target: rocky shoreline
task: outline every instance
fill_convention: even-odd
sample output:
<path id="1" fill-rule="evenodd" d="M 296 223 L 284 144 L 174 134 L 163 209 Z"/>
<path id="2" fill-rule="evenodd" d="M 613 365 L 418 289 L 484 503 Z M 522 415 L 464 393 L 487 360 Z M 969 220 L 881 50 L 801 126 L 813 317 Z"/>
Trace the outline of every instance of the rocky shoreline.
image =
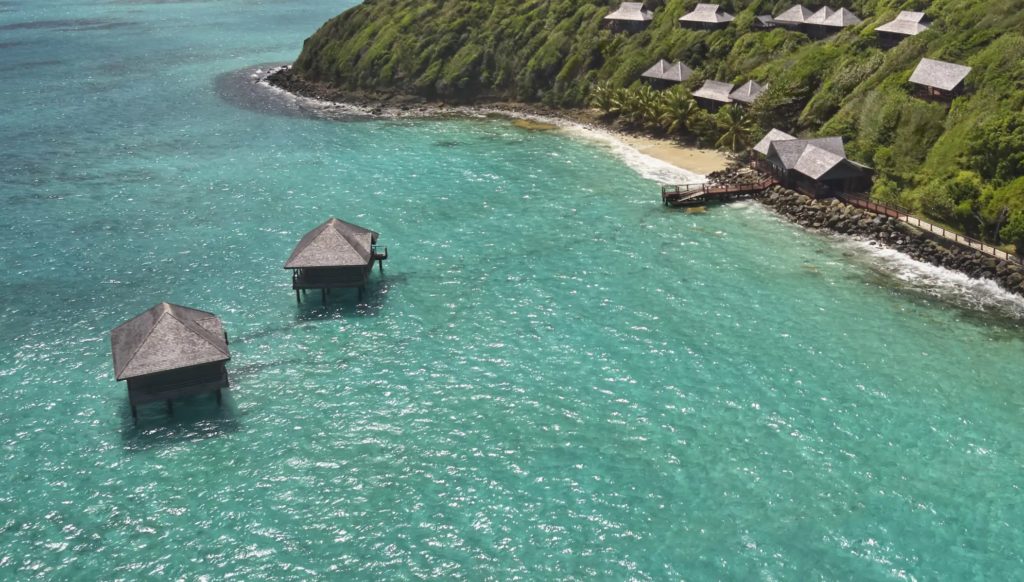
<path id="1" fill-rule="evenodd" d="M 310 81 L 295 74 L 288 65 L 270 70 L 261 80 L 275 87 L 296 95 L 321 101 L 343 104 L 356 107 L 365 111 L 369 115 L 385 117 L 420 117 L 463 116 L 475 113 L 493 113 L 514 116 L 545 117 L 563 119 L 588 127 L 598 126 L 615 131 L 616 129 L 596 118 L 590 111 L 578 109 L 553 109 L 542 105 L 511 102 L 500 100 L 484 100 L 472 103 L 450 103 L 428 100 L 422 97 L 398 93 L 343 89 L 329 84 Z"/>
<path id="2" fill-rule="evenodd" d="M 973 278 L 993 280 L 1008 291 L 1024 296 L 1024 266 L 987 255 L 961 246 L 953 242 L 895 219 L 854 207 L 836 199 L 816 200 L 780 186 L 774 186 L 759 201 L 779 214 L 804 227 L 817 230 L 829 231 L 865 239 L 903 253 L 917 260 L 961 272 Z"/>
<path id="3" fill-rule="evenodd" d="M 1006 290 L 1024 297 L 1024 266 L 998 259 L 970 249 L 897 220 L 854 207 L 835 199 L 817 200 L 776 185 L 759 201 L 781 215 L 806 228 L 829 231 L 862 238 L 901 252 L 917 260 L 961 272 L 973 278 L 993 280 Z M 496 101 L 472 105 L 431 102 L 421 97 L 392 93 L 352 91 L 306 80 L 294 74 L 289 67 L 281 67 L 270 72 L 263 80 L 278 88 L 300 96 L 359 107 L 372 115 L 402 117 L 432 117 L 448 115 L 460 116 L 483 112 L 521 116 L 556 118 L 570 121 L 586 127 L 597 127 L 616 132 L 623 131 L 596 118 L 589 112 L 581 110 L 557 110 L 535 105 Z M 709 174 L 708 179 L 714 182 L 727 182 L 734 177 L 735 170 Z"/>

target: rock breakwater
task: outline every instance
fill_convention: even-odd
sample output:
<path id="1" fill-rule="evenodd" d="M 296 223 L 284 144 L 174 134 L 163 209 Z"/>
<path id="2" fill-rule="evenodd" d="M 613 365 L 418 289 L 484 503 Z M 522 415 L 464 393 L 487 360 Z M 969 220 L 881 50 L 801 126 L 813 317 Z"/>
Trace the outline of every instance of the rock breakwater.
<path id="1" fill-rule="evenodd" d="M 780 186 L 774 186 L 759 201 L 796 223 L 807 228 L 830 231 L 866 239 L 904 253 L 918 260 L 964 273 L 971 277 L 993 280 L 1005 289 L 1024 296 L 1024 266 L 979 252 L 896 219 L 867 211 L 834 199 L 816 200 Z"/>

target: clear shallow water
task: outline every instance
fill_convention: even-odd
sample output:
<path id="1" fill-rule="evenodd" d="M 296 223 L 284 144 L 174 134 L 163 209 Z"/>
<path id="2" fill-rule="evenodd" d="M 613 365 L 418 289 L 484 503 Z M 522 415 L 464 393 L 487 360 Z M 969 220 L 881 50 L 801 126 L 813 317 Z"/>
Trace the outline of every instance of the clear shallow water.
<path id="1" fill-rule="evenodd" d="M 750 204 L 695 215 L 664 211 L 655 186 L 601 146 L 564 134 L 524 132 L 501 120 L 340 122 L 293 115 L 236 98 L 249 90 L 231 80 L 243 66 L 292 58 L 302 38 L 345 5 L 334 2 L 0 3 L 4 173 L 0 194 L 0 399 L 0 578 L 180 577 L 307 578 L 741 579 L 1016 578 L 1022 569 L 1021 425 L 1019 302 L 911 262 L 892 263 L 862 244 L 809 235 Z M 232 335 L 232 393 L 222 410 L 205 398 L 180 404 L 173 420 L 154 409 L 134 428 L 122 386 L 112 380 L 107 330 L 164 299 L 218 312 Z M 378 229 L 392 256 L 364 305 L 339 295 L 329 307 L 295 305 L 282 264 L 299 235 L 332 214 Z"/>

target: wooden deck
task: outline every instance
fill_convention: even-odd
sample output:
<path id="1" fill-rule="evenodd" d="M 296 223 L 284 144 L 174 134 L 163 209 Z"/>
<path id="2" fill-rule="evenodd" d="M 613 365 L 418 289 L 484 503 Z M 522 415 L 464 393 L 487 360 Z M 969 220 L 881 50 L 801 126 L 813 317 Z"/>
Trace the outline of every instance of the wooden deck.
<path id="1" fill-rule="evenodd" d="M 721 185 L 704 183 L 684 185 L 662 185 L 662 200 L 664 205 L 675 207 L 695 206 L 744 198 L 762 196 L 768 188 L 778 183 L 775 179 L 770 177 L 741 183 Z"/>
<path id="2" fill-rule="evenodd" d="M 868 211 L 896 219 L 956 243 L 960 245 L 998 259 L 1019 264 L 1024 264 L 1020 258 L 976 239 L 968 237 L 922 220 L 910 214 L 908 210 L 898 206 L 890 206 L 871 201 L 863 196 L 843 195 L 839 197 L 843 202 Z"/>

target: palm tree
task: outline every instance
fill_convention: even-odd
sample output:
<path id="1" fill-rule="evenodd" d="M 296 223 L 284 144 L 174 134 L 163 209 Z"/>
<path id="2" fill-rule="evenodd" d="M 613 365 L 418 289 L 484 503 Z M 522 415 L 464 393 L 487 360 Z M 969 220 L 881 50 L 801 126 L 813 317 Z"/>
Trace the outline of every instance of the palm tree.
<path id="1" fill-rule="evenodd" d="M 715 118 L 715 122 L 719 129 L 723 132 L 716 143 L 716 147 L 726 147 L 734 152 L 740 151 L 748 146 L 753 132 L 753 123 L 742 109 L 732 105 L 728 105 L 719 110 Z"/>
<path id="2" fill-rule="evenodd" d="M 606 83 L 595 86 L 591 94 L 591 105 L 600 110 L 604 115 L 608 115 L 612 114 L 615 107 L 615 90 Z"/>
<path id="3" fill-rule="evenodd" d="M 691 129 L 691 125 L 700 106 L 695 101 L 687 92 L 682 90 L 673 90 L 663 94 L 660 113 L 658 119 L 663 130 L 668 134 L 680 133 Z"/>

